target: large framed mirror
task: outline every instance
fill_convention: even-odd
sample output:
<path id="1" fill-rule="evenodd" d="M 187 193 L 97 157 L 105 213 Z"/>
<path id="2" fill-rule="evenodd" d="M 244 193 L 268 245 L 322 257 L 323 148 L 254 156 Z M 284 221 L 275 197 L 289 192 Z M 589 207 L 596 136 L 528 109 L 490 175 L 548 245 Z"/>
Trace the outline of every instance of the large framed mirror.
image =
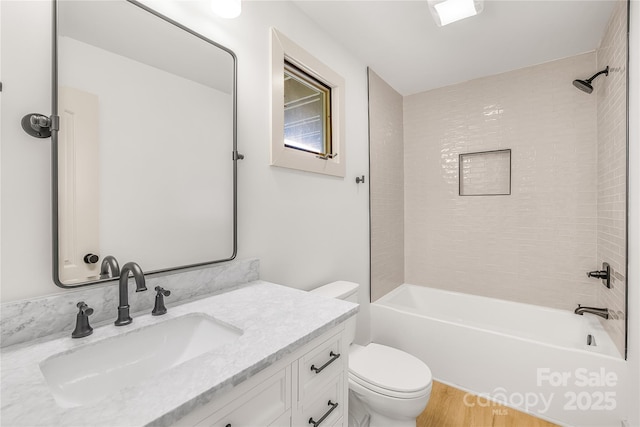
<path id="1" fill-rule="evenodd" d="M 53 117 L 59 117 L 59 129 L 52 132 L 54 247 L 53 273 L 55 284 L 64 288 L 95 284 L 115 279 L 118 275 L 109 260 L 113 257 L 121 264 L 136 261 L 146 274 L 160 274 L 234 259 L 237 249 L 236 163 L 238 158 L 236 139 L 236 57 L 232 51 L 133 0 L 54 1 L 53 86 Z"/>

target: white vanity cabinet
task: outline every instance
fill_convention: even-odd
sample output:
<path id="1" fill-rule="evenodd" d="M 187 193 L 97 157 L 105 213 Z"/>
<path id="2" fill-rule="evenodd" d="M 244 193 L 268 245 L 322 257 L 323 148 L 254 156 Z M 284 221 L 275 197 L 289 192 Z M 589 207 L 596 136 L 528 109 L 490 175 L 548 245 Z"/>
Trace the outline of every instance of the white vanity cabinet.
<path id="1" fill-rule="evenodd" d="M 300 427 L 309 426 L 316 427 L 347 426 L 348 402 L 348 343 L 345 344 L 344 323 L 327 332 L 233 388 L 226 393 L 197 408 L 175 424 L 176 426 L 231 427 L 264 427 L 268 426 L 285 427 Z"/>

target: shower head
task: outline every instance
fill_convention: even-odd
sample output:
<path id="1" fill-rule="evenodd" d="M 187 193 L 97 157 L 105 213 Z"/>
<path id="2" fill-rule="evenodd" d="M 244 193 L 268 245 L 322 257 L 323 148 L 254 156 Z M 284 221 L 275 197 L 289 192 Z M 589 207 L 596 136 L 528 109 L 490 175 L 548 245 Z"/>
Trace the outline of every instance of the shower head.
<path id="1" fill-rule="evenodd" d="M 588 94 L 592 93 L 593 89 L 593 86 L 589 83 L 591 82 L 587 81 L 577 79 L 573 81 L 573 85 L 577 88 Z"/>
<path id="2" fill-rule="evenodd" d="M 609 67 L 607 66 L 604 70 L 600 71 L 595 74 L 590 78 L 586 80 L 577 79 L 573 81 L 573 85 L 577 88 L 588 94 L 592 93 L 593 89 L 591 82 L 597 77 L 602 74 L 608 76 L 609 72 Z"/>

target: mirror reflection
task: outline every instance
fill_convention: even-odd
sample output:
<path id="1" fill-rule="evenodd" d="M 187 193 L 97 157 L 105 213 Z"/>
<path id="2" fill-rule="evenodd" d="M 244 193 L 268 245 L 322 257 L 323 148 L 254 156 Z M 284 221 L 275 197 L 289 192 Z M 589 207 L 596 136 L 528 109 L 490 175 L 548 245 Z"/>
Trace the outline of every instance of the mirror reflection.
<path id="1" fill-rule="evenodd" d="M 234 108 L 235 58 L 230 51 L 153 13 L 135 2 L 115 1 L 57 1 L 57 101 L 60 129 L 54 136 L 57 152 L 57 188 L 58 242 L 54 278 L 60 287 L 91 283 L 101 279 L 100 265 L 106 257 L 113 256 L 121 263 L 136 261 L 147 274 L 231 259 L 235 254 L 235 228 L 234 162 L 231 157 L 235 147 Z M 102 277 L 113 276 L 113 265 Z"/>

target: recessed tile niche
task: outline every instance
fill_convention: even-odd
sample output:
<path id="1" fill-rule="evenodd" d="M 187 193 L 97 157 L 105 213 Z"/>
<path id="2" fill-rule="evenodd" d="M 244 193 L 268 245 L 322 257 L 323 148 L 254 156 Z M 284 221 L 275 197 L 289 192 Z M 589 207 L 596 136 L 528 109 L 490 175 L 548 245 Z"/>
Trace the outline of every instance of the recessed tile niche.
<path id="1" fill-rule="evenodd" d="M 511 195 L 511 149 L 459 154 L 459 196 L 466 196 Z"/>

